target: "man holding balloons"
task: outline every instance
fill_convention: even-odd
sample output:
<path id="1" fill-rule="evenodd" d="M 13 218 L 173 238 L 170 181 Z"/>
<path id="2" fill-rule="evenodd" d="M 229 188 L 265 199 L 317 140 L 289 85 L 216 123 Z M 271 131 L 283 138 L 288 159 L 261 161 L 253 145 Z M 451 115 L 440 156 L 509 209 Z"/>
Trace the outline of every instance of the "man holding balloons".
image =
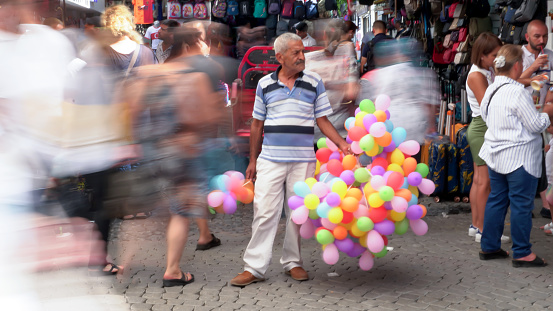
<path id="1" fill-rule="evenodd" d="M 277 60 L 281 65 L 275 72 L 262 78 L 257 86 L 250 140 L 250 162 L 246 172 L 246 179 L 256 180 L 256 189 L 254 197 L 254 217 L 252 225 L 252 236 L 244 254 L 245 267 L 243 272 L 231 280 L 231 286 L 245 286 L 255 282 L 263 281 L 271 260 L 273 246 L 283 205 L 294 193 L 293 185 L 315 175 L 316 159 L 312 144 L 313 140 L 315 120 L 323 133 L 345 154 L 351 154 L 350 146 L 338 133 L 326 117 L 332 110 L 326 94 L 323 82 L 317 74 L 305 70 L 304 47 L 300 37 L 290 32 L 277 37 L 274 46 Z M 291 219 L 288 213 L 283 251 L 280 262 L 286 274 L 299 281 L 309 280 L 308 274 L 302 267 L 299 228 Z"/>

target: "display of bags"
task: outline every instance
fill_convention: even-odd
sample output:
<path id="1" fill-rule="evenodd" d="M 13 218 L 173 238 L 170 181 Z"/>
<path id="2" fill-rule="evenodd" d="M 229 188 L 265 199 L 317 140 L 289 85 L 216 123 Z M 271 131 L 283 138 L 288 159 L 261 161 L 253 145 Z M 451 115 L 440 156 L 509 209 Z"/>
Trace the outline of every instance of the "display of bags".
<path id="1" fill-rule="evenodd" d="M 505 22 L 501 30 L 500 39 L 506 43 L 520 45 L 526 42 L 525 37 L 526 32 L 528 24 L 528 22 L 522 26 L 516 26 Z"/>
<path id="2" fill-rule="evenodd" d="M 456 53 L 453 63 L 457 65 L 470 64 L 470 53 L 466 52 L 459 52 L 461 53 Z M 458 47 L 457 50 L 459 49 Z M 459 46 L 461 46 L 460 44 Z"/>
<path id="3" fill-rule="evenodd" d="M 213 17 L 222 18 L 224 18 L 226 15 L 227 8 L 227 4 L 226 0 L 215 0 L 213 4 L 212 13 Z"/>
<path id="4" fill-rule="evenodd" d="M 199 19 L 207 19 L 208 17 L 208 13 L 206 4 L 202 2 L 199 2 L 194 5 L 194 18 Z"/>
<path id="5" fill-rule="evenodd" d="M 284 0 L 282 7 L 281 17 L 284 18 L 289 18 L 287 19 L 293 18 L 294 14 L 294 0 Z"/>
<path id="6" fill-rule="evenodd" d="M 181 6 L 179 2 L 168 2 L 167 5 L 168 6 L 167 11 L 168 19 L 180 19 L 182 15 L 182 13 Z"/>
<path id="7" fill-rule="evenodd" d="M 267 16 L 267 5 L 266 0 L 255 0 L 254 4 L 254 8 L 253 17 L 256 18 L 266 18 Z"/>
<path id="8" fill-rule="evenodd" d="M 318 9 L 318 5 L 316 0 L 308 0 L 305 5 L 306 7 L 306 19 L 313 19 L 317 18 L 319 14 Z"/>
<path id="9" fill-rule="evenodd" d="M 239 15 L 239 6 L 237 1 L 233 0 L 229 0 L 227 4 L 227 15 L 231 16 L 235 16 Z"/>
<path id="10" fill-rule="evenodd" d="M 513 21 L 516 23 L 524 23 L 530 21 L 534 15 L 538 7 L 539 0 L 525 0 L 521 5 L 516 11 L 514 14 Z"/>
<path id="11" fill-rule="evenodd" d="M 302 0 L 296 0 L 294 3 L 294 19 L 296 19 L 300 21 L 305 19 L 306 14 L 305 5 Z"/>
<path id="12" fill-rule="evenodd" d="M 194 18 L 194 8 L 193 4 L 189 2 L 190 3 L 187 3 L 183 4 L 182 9 L 182 18 L 186 19 L 190 19 Z"/>
<path id="13" fill-rule="evenodd" d="M 268 10 L 267 10 L 269 15 L 277 15 L 279 14 L 281 9 L 280 4 L 280 0 L 269 0 Z"/>

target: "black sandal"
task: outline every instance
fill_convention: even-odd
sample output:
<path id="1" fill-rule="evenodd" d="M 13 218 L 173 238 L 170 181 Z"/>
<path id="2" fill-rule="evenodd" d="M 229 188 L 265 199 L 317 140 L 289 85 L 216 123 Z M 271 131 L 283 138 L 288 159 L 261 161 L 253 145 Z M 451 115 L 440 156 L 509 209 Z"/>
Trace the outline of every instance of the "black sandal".
<path id="1" fill-rule="evenodd" d="M 541 258 L 537 256 L 536 257 L 533 261 L 525 261 L 512 259 L 512 266 L 516 268 L 523 267 L 543 267 L 547 266 L 547 264 L 544 259 Z"/>
<path id="2" fill-rule="evenodd" d="M 193 282 L 194 282 L 194 275 L 190 273 L 190 278 L 186 279 L 187 274 L 181 271 L 182 275 L 183 276 L 179 279 L 163 279 L 163 287 L 164 287 L 184 286 Z"/>
<path id="3" fill-rule="evenodd" d="M 123 267 L 121 267 L 112 263 L 107 263 L 105 267 L 100 269 L 97 269 L 89 268 L 89 272 L 100 275 L 108 276 L 113 275 L 124 272 L 123 271 Z M 109 267 L 107 271 L 106 269 Z"/>
<path id="4" fill-rule="evenodd" d="M 487 253 L 485 253 L 481 251 L 479 252 L 479 256 L 480 260 L 486 260 L 501 259 L 510 257 L 508 252 L 501 249 L 498 250 L 498 251 Z"/>
<path id="5" fill-rule="evenodd" d="M 205 244 L 197 244 L 196 250 L 207 250 L 221 245 L 221 241 L 212 234 L 212 240 L 209 242 Z"/>

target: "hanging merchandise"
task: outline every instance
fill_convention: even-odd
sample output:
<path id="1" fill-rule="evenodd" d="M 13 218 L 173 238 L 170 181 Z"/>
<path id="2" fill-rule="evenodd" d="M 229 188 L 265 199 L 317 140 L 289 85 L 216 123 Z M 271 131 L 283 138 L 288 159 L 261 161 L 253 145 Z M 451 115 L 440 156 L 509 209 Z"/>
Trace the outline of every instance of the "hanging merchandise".
<path id="1" fill-rule="evenodd" d="M 306 14 L 305 5 L 303 2 L 303 0 L 296 0 L 294 3 L 294 19 L 296 19 L 299 21 L 301 21 L 305 19 Z"/>
<path id="2" fill-rule="evenodd" d="M 154 22 L 153 15 L 153 0 L 133 0 L 132 3 L 134 6 L 134 24 L 151 24 Z"/>
<path id="3" fill-rule="evenodd" d="M 281 16 L 282 18 L 286 18 L 288 19 L 293 18 L 294 14 L 294 0 L 284 0 L 283 2 Z"/>
<path id="4" fill-rule="evenodd" d="M 318 7 L 316 0 L 308 0 L 305 5 L 306 9 L 306 19 L 315 19 L 319 16 Z"/>
<path id="5" fill-rule="evenodd" d="M 235 0 L 229 0 L 227 4 L 227 15 L 230 16 L 235 16 L 239 15 L 239 5 L 237 1 Z"/>
<path id="6" fill-rule="evenodd" d="M 194 18 L 199 19 L 207 19 L 208 17 L 208 12 L 206 4 L 205 5 L 204 0 L 196 0 L 196 4 L 195 4 L 193 9 L 194 13 Z"/>
<path id="7" fill-rule="evenodd" d="M 276 15 L 280 14 L 281 7 L 280 4 L 280 0 L 269 0 L 268 10 L 268 14 L 272 15 Z"/>
<path id="8" fill-rule="evenodd" d="M 194 18 L 194 7 L 191 1 L 187 3 L 183 4 L 182 9 L 182 18 L 186 19 L 190 19 Z"/>
<path id="9" fill-rule="evenodd" d="M 253 14 L 254 18 L 267 18 L 267 4 L 266 0 L 255 0 L 254 5 L 254 10 Z"/>
<path id="10" fill-rule="evenodd" d="M 246 17 L 251 15 L 251 11 L 250 4 L 248 0 L 244 0 L 240 2 L 239 10 L 240 12 L 240 16 Z"/>
<path id="11" fill-rule="evenodd" d="M 168 19 L 180 19 L 182 15 L 181 7 L 180 3 L 176 1 L 171 1 L 173 2 L 168 2 L 167 5 Z"/>
<path id="12" fill-rule="evenodd" d="M 214 17 L 219 18 L 224 18 L 226 15 L 227 8 L 227 4 L 226 0 L 215 0 L 213 6 L 212 12 Z"/>

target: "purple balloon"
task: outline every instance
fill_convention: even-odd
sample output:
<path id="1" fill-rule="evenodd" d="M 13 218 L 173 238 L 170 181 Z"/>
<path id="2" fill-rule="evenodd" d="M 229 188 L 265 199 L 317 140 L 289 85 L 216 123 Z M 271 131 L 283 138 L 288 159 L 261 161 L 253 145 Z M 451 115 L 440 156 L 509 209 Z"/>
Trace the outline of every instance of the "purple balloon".
<path id="1" fill-rule="evenodd" d="M 310 219 L 312 223 L 315 227 L 315 229 L 320 228 L 318 227 L 322 227 L 321 218 L 316 218 L 318 219 Z"/>
<path id="2" fill-rule="evenodd" d="M 365 250 L 366 252 L 366 248 L 362 246 L 358 243 L 354 243 L 353 249 L 347 254 L 348 256 L 353 257 L 357 257 L 361 255 Z"/>
<path id="3" fill-rule="evenodd" d="M 232 214 L 236 211 L 237 207 L 237 205 L 236 200 L 232 198 L 232 196 L 228 195 L 230 196 L 226 196 L 223 203 L 223 209 L 226 215 L 227 214 Z"/>
<path id="4" fill-rule="evenodd" d="M 337 151 L 335 151 L 330 155 L 329 160 L 334 159 L 340 160 L 340 153 Z"/>
<path id="5" fill-rule="evenodd" d="M 394 232 L 395 228 L 394 222 L 391 221 L 387 219 L 386 219 L 382 221 L 374 224 L 374 230 L 383 235 L 390 235 Z"/>
<path id="6" fill-rule="evenodd" d="M 303 205 L 304 205 L 304 198 L 300 197 L 301 196 L 294 195 L 288 199 L 288 205 L 291 210 L 294 210 Z"/>
<path id="7" fill-rule="evenodd" d="M 413 172 L 409 174 L 407 178 L 408 183 L 413 186 L 419 186 L 422 181 L 422 177 L 420 173 L 416 172 Z"/>
<path id="8" fill-rule="evenodd" d="M 383 147 L 383 151 L 386 152 L 391 152 L 395 150 L 396 148 L 396 146 L 394 142 L 392 141 L 389 146 Z"/>
<path id="9" fill-rule="evenodd" d="M 334 192 L 330 192 L 326 197 L 325 200 L 329 206 L 335 207 L 339 205 L 341 202 L 341 196 Z"/>
<path id="10" fill-rule="evenodd" d="M 345 240 L 335 240 L 334 243 L 338 249 L 339 250 L 347 254 L 349 252 L 353 250 L 354 246 L 354 242 L 351 240 L 347 238 L 343 239 Z"/>
<path id="11" fill-rule="evenodd" d="M 370 129 L 370 126 L 375 123 L 377 122 L 377 118 L 372 114 L 368 114 L 363 117 L 363 124 L 366 130 Z"/>
<path id="12" fill-rule="evenodd" d="M 384 206 L 386 210 L 392 210 L 393 208 L 391 202 L 385 202 L 383 206 Z"/>
<path id="13" fill-rule="evenodd" d="M 355 115 L 356 115 L 360 112 L 361 112 L 360 108 L 358 107 L 355 111 Z"/>
<path id="14" fill-rule="evenodd" d="M 387 119 L 390 119 L 391 116 L 389 110 L 385 110 L 385 113 L 387 117 Z"/>
<path id="15" fill-rule="evenodd" d="M 371 173 L 372 175 L 376 175 L 383 176 L 386 172 L 386 171 L 383 167 L 379 166 L 376 166 L 371 169 Z"/>
<path id="16" fill-rule="evenodd" d="M 351 144 L 353 142 L 349 136 L 349 134 L 346 138 L 346 142 L 349 144 Z"/>
<path id="17" fill-rule="evenodd" d="M 406 218 L 410 220 L 414 220 L 422 218 L 423 212 L 422 208 L 418 205 L 412 205 L 410 206 L 409 206 L 406 212 Z"/>
<path id="18" fill-rule="evenodd" d="M 346 170 L 341 173 L 340 177 L 348 186 L 354 183 L 355 181 L 355 179 L 354 172 L 350 170 Z"/>

